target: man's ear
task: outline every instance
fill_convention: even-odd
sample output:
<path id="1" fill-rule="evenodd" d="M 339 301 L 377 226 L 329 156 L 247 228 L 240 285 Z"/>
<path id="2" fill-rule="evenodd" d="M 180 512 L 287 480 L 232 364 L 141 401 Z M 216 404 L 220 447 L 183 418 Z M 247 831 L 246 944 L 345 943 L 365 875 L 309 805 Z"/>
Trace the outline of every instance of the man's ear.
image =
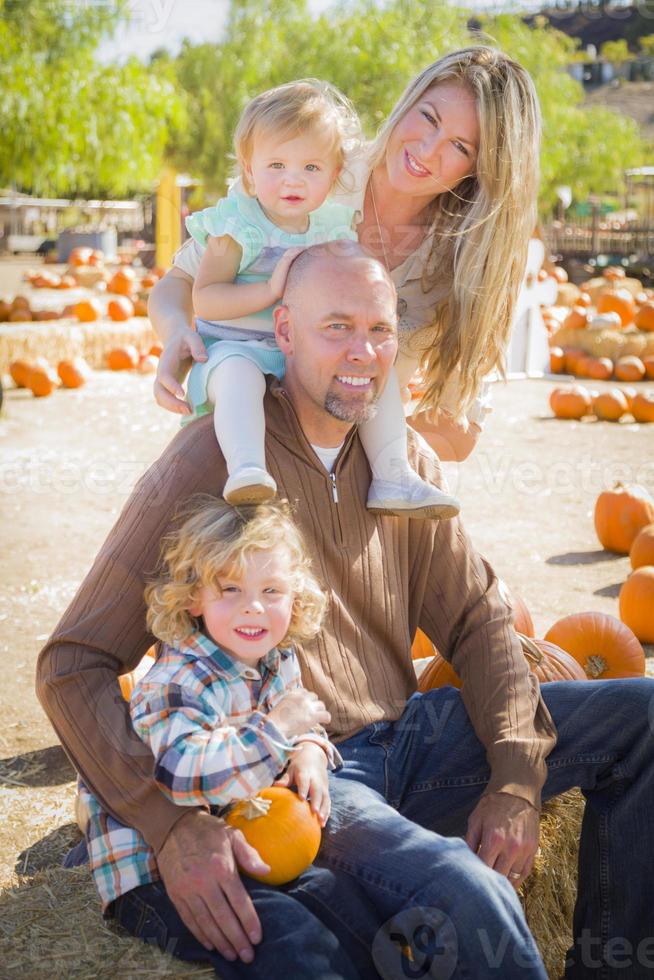
<path id="1" fill-rule="evenodd" d="M 278 346 L 285 356 L 293 353 L 292 334 L 292 327 L 290 321 L 290 312 L 287 306 L 282 304 L 277 306 L 273 311 L 273 317 L 275 332 L 275 338 Z"/>

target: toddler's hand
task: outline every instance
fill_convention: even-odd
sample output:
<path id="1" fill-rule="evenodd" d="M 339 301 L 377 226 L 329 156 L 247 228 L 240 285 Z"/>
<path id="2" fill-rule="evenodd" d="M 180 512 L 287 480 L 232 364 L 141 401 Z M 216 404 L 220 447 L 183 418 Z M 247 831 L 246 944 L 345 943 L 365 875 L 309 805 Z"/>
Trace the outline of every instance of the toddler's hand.
<path id="1" fill-rule="evenodd" d="M 275 267 L 269 282 L 272 298 L 272 302 L 276 302 L 282 298 L 285 288 L 289 269 L 292 262 L 304 249 L 303 247 L 288 248 Z"/>
<path id="2" fill-rule="evenodd" d="M 288 692 L 269 713 L 268 717 L 287 738 L 300 735 L 309 731 L 317 725 L 325 725 L 330 722 L 331 717 L 324 704 L 314 693 L 301 688 Z"/>
<path id="3" fill-rule="evenodd" d="M 331 803 L 329 794 L 327 768 L 327 758 L 325 753 L 319 745 L 313 742 L 303 742 L 297 750 L 292 759 L 286 772 L 276 781 L 276 785 L 289 786 L 295 786 L 300 797 L 309 801 L 312 810 L 318 817 L 321 827 L 325 826 L 330 814 Z"/>

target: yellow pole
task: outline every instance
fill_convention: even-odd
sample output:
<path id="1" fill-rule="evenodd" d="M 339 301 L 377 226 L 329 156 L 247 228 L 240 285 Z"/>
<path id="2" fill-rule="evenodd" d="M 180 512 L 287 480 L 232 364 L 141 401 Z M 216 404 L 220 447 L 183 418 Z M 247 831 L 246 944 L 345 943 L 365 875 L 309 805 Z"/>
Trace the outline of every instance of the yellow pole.
<path id="1" fill-rule="evenodd" d="M 165 167 L 162 172 L 157 190 L 156 203 L 156 265 L 165 269 L 171 265 L 173 255 L 180 246 L 181 242 L 181 196 L 180 189 L 177 185 L 177 173 L 172 167 Z"/>

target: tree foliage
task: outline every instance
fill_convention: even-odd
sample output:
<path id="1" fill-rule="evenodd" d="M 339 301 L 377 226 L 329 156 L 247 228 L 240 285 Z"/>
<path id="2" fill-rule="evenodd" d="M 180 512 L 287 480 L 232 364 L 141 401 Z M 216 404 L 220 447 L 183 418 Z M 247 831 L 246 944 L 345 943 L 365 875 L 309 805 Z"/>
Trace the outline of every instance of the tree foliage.
<path id="1" fill-rule="evenodd" d="M 171 121 L 181 122 L 182 103 L 175 91 L 172 71 L 147 69 L 136 58 L 123 65 L 101 65 L 93 59 L 99 41 L 116 26 L 120 11 L 108 4 L 72 4 L 64 0 L 0 0 L 0 49 L 4 52 L 0 65 L 0 127 L 4 136 L 0 144 L 0 185 L 16 184 L 20 189 L 44 195 L 120 195 L 150 188 L 158 175 Z"/>
<path id="2" fill-rule="evenodd" d="M 468 12 L 443 2 L 416 2 L 412 0 L 389 0 L 381 5 L 370 0 L 356 0 L 331 8 L 318 17 L 311 17 L 304 0 L 234 0 L 224 41 L 217 45 L 185 45 L 175 63 L 179 83 L 189 99 L 189 127 L 174 135 L 172 150 L 178 162 L 203 179 L 207 198 L 223 193 L 230 167 L 231 137 L 242 107 L 256 92 L 294 78 L 317 75 L 334 83 L 354 101 L 367 135 L 371 137 L 413 75 L 445 52 L 470 43 L 492 43 L 518 59 L 533 76 L 542 108 L 543 130 L 541 204 L 545 212 L 556 204 L 556 187 L 567 183 L 577 198 L 619 190 L 624 168 L 642 163 L 644 148 L 635 123 L 606 109 L 582 107 L 583 89 L 565 70 L 574 58 L 577 42 L 538 19 L 530 28 L 518 16 L 507 14 L 477 18 L 471 31 Z"/>

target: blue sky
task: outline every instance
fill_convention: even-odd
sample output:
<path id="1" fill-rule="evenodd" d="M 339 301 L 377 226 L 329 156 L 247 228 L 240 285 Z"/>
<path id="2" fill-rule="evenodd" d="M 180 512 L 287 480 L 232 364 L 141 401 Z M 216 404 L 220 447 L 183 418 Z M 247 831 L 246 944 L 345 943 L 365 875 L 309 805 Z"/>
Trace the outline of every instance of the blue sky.
<path id="1" fill-rule="evenodd" d="M 156 48 L 165 47 L 175 52 L 185 36 L 197 43 L 218 40 L 226 22 L 230 0 L 127 0 L 127 6 L 131 15 L 131 23 L 120 26 L 115 37 L 101 46 L 99 53 L 101 59 L 105 61 L 117 60 L 135 54 L 145 61 Z M 461 0 L 460 5 L 478 9 L 501 6 L 503 0 Z M 330 5 L 330 0 L 311 0 L 310 8 L 317 11 L 324 9 Z M 514 7 L 534 7 L 534 1 L 510 3 Z M 505 0 L 504 6 L 508 6 L 511 0 Z"/>

